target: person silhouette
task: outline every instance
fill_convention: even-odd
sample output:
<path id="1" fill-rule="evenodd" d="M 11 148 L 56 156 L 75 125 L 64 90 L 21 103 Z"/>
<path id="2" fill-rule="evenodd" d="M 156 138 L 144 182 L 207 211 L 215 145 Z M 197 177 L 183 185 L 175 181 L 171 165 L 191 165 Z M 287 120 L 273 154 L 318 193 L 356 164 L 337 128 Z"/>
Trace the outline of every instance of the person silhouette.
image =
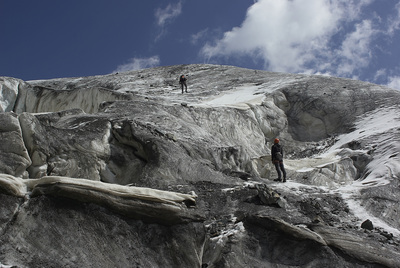
<path id="1" fill-rule="evenodd" d="M 286 173 L 283 162 L 283 145 L 282 147 L 279 143 L 280 141 L 277 137 L 274 141 L 274 144 L 271 148 L 271 159 L 273 163 L 275 166 L 278 176 L 278 178 L 274 181 L 282 181 L 282 173 L 283 175 L 283 182 L 286 182 Z"/>
<path id="2" fill-rule="evenodd" d="M 183 75 L 181 75 L 179 81 L 179 82 L 181 85 L 182 91 L 182 95 L 184 92 L 184 88 L 185 86 L 185 91 L 187 94 L 187 85 L 186 81 L 187 81 L 186 77 Z"/>

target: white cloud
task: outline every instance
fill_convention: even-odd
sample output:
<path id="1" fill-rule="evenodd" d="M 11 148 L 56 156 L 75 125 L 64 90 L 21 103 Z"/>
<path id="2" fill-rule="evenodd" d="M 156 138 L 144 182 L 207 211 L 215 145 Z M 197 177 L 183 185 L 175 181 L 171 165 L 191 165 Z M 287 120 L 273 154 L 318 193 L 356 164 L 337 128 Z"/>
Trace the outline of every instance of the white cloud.
<path id="1" fill-rule="evenodd" d="M 385 69 L 379 69 L 376 73 L 374 77 L 374 80 L 380 80 L 387 81 L 380 84 L 384 84 L 388 87 L 394 89 L 400 90 L 400 76 L 392 73 L 394 73 L 400 69 L 396 68 L 395 69 L 397 70 L 389 70 L 389 71 Z M 388 72 L 390 73 L 392 74 L 388 74 Z"/>
<path id="2" fill-rule="evenodd" d="M 387 76 L 387 70 L 385 69 L 380 69 L 378 70 L 377 70 L 374 76 L 374 79 L 372 80 L 376 81 L 381 78 L 386 78 Z"/>
<path id="3" fill-rule="evenodd" d="M 182 13 L 182 3 L 180 0 L 178 3 L 174 4 L 169 4 L 164 8 L 163 9 L 159 8 L 155 11 L 156 23 L 159 27 L 160 32 L 159 32 L 155 38 L 155 41 L 157 41 L 163 36 L 166 34 L 166 26 L 177 17 Z"/>
<path id="4" fill-rule="evenodd" d="M 394 89 L 400 90 L 400 76 L 391 76 L 393 77 L 389 77 L 389 82 L 387 86 Z"/>
<path id="5" fill-rule="evenodd" d="M 183 3 L 179 2 L 176 4 L 168 4 L 168 6 L 163 9 L 159 8 L 156 10 L 155 14 L 157 21 L 157 25 L 161 27 L 164 27 L 166 23 L 167 23 L 175 18 L 181 14 L 182 10 L 182 4 Z"/>
<path id="6" fill-rule="evenodd" d="M 339 4 L 339 8 L 342 10 L 343 14 L 343 19 L 347 20 L 348 21 L 352 21 L 359 18 L 362 13 L 362 9 L 366 6 L 367 6 L 374 2 L 376 0 L 358 0 L 360 1 L 355 0 L 345 1 L 341 0 Z M 333 1 L 330 2 L 334 2 L 334 0 Z"/>
<path id="7" fill-rule="evenodd" d="M 141 69 L 154 67 L 159 65 L 160 61 L 159 56 L 151 56 L 153 57 L 145 58 L 134 58 L 130 59 L 128 63 L 118 66 L 117 69 L 113 71 L 113 73 L 118 72 L 123 72 L 135 70 L 139 70 Z"/>
<path id="8" fill-rule="evenodd" d="M 191 35 L 191 43 L 195 45 L 196 44 L 207 35 L 208 31 L 208 29 L 204 29 L 204 30 L 198 32 L 198 33 Z"/>
<path id="9" fill-rule="evenodd" d="M 342 43 L 341 49 L 337 51 L 338 55 L 337 56 L 340 62 L 338 65 L 338 74 L 341 75 L 352 74 L 358 69 L 368 66 L 371 56 L 370 44 L 372 40 L 378 32 L 372 28 L 371 20 L 365 20 L 360 23 L 356 25 L 356 30 L 348 34 Z"/>
<path id="10" fill-rule="evenodd" d="M 396 11 L 397 11 L 396 16 L 391 17 L 388 19 L 389 21 L 388 33 L 391 35 L 393 35 L 395 31 L 400 29 L 400 2 L 398 3 L 397 3 L 395 7 Z"/>
<path id="11" fill-rule="evenodd" d="M 165 33 L 165 29 L 167 25 L 182 13 L 182 1 L 180 1 L 175 4 L 169 4 L 164 8 L 160 8 L 156 9 L 154 14 L 156 19 L 156 24 L 160 29 L 160 33 L 156 36 L 155 41 L 161 38 Z M 139 70 L 141 69 L 154 67 L 160 65 L 160 60 L 159 56 L 154 56 L 147 58 L 133 58 L 128 61 L 128 63 L 118 66 L 114 72 L 122 72 L 134 70 Z"/>
<path id="12" fill-rule="evenodd" d="M 361 11 L 364 6 L 369 4 L 374 0 L 259 0 L 248 9 L 245 19 L 240 27 L 235 27 L 213 43 L 209 43 L 202 48 L 201 55 L 207 59 L 214 59 L 220 57 L 233 57 L 247 55 L 263 60 L 265 69 L 274 71 L 293 72 L 317 72 L 337 74 L 339 72 L 343 74 L 368 65 L 371 56 L 368 48 L 375 32 L 370 21 L 360 22 Z M 355 21 L 359 23 L 352 33 L 345 35 L 344 29 L 348 30 Z M 337 70 L 337 66 L 341 66 L 341 70 Z"/>

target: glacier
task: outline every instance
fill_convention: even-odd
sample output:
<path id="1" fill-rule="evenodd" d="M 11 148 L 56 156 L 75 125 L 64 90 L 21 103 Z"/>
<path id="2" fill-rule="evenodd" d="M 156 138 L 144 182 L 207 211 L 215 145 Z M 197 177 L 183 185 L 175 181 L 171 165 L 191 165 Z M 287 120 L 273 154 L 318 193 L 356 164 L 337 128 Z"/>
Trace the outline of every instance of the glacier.
<path id="1" fill-rule="evenodd" d="M 400 267 L 399 175 L 400 91 L 361 81 L 323 76 L 277 73 L 226 66 L 201 64 L 169 66 L 98 76 L 29 81 L 6 77 L 0 77 L 0 133 L 3 141 L 0 147 L 0 198 L 3 205 L 0 214 L 0 267 L 111 267 Z M 285 183 L 275 182 L 276 174 L 270 158 L 270 149 L 276 136 L 280 138 L 285 150 L 285 165 L 289 180 Z M 177 81 L 182 73 L 188 78 L 188 93 L 182 94 Z M 369 219 L 375 225 L 372 230 L 363 229 L 360 224 Z"/>

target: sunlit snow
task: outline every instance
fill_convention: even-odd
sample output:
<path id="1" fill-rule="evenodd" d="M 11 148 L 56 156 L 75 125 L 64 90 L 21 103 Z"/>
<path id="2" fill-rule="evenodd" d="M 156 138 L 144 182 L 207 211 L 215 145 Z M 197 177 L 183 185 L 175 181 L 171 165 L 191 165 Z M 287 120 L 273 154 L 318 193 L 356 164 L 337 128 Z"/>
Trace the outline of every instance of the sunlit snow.
<path id="1" fill-rule="evenodd" d="M 239 88 L 209 99 L 204 101 L 197 106 L 208 106 L 217 107 L 221 106 L 241 108 L 248 108 L 248 104 L 260 105 L 265 97 L 260 90 L 260 88 L 256 86 L 244 86 Z"/>

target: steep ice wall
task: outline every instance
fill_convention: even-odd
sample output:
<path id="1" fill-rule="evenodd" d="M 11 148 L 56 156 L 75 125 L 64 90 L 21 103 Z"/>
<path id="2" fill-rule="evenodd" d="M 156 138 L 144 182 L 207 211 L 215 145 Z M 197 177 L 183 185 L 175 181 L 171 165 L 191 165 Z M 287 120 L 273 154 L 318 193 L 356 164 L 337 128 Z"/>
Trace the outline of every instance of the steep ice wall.
<path id="1" fill-rule="evenodd" d="M 28 86 L 24 81 L 18 79 L 7 77 L 0 77 L 0 112 L 7 112 L 14 111 L 14 107 L 21 89 L 22 89 Z"/>
<path id="2" fill-rule="evenodd" d="M 50 112 L 54 112 L 78 108 L 88 113 L 96 113 L 100 104 L 106 101 L 127 100 L 132 98 L 131 94 L 120 93 L 101 88 L 89 88 L 82 90 L 56 90 L 37 86 L 26 90 L 20 91 L 18 100 L 15 106 L 14 111 L 17 113 L 28 112 L 33 113 Z"/>
<path id="3" fill-rule="evenodd" d="M 27 178 L 28 177 L 27 168 L 31 165 L 31 161 L 28 150 L 26 149 L 17 115 L 13 113 L 5 112 L 7 113 L 0 113 L 0 135 L 1 139 L 0 148 L 0 167 L 1 173 L 9 174 L 15 176 Z"/>

